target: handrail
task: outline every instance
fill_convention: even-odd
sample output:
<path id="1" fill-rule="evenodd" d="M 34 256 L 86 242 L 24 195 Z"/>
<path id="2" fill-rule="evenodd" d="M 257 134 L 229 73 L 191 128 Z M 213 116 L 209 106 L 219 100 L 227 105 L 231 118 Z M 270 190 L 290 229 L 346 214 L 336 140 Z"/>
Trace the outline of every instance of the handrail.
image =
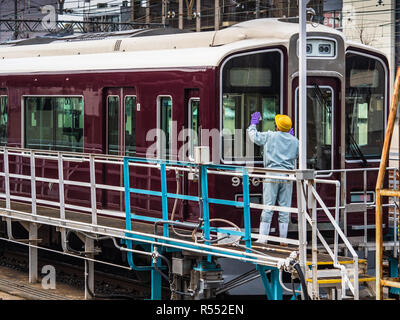
<path id="1" fill-rule="evenodd" d="M 32 212 L 36 212 L 36 204 L 43 204 L 60 207 L 60 218 L 65 221 L 65 209 L 71 209 L 85 211 L 92 214 L 92 225 L 97 225 L 97 214 L 107 212 L 96 207 L 96 189 L 110 190 L 110 186 L 96 183 L 95 178 L 95 163 L 109 163 L 122 165 L 124 169 L 124 187 L 111 186 L 113 190 L 125 193 L 127 211 L 124 215 L 126 222 L 126 230 L 132 230 L 132 223 L 135 219 L 153 222 L 161 219 L 148 216 L 141 216 L 130 213 L 130 199 L 129 194 L 132 192 L 161 197 L 162 204 L 163 238 L 155 242 L 166 246 L 165 239 L 169 238 L 167 198 L 170 198 L 200 202 L 203 210 L 203 223 L 202 228 L 206 247 L 201 251 L 210 254 L 216 254 L 210 245 L 211 240 L 210 233 L 215 232 L 242 237 L 245 242 L 245 254 L 249 254 L 251 250 L 251 239 L 260 237 L 251 233 L 251 223 L 250 208 L 299 213 L 299 208 L 284 207 L 250 203 L 249 186 L 249 179 L 254 177 L 293 181 L 298 179 L 296 171 L 288 171 L 263 168 L 257 168 L 209 164 L 201 165 L 185 162 L 103 155 L 67 153 L 55 151 L 32 150 L 8 147 L 0 147 L 0 152 L 4 157 L 5 169 L 4 176 L 7 180 L 5 197 L 8 204 L 12 199 L 21 200 L 26 200 L 25 197 L 11 195 L 9 178 L 31 179 L 32 191 L 37 182 L 48 182 L 60 184 L 59 192 L 60 202 L 40 199 L 32 200 Z M 66 203 L 64 198 L 63 185 L 78 185 L 77 181 L 69 178 L 63 179 L 64 162 L 88 162 L 90 171 L 89 181 L 79 182 L 79 186 L 90 188 L 90 208 Z M 239 201 L 211 198 L 208 193 L 207 179 L 210 174 L 238 176 L 242 178 L 243 196 L 243 201 Z M 244 225 L 244 231 L 238 231 L 220 227 L 216 228 L 210 226 L 209 208 L 210 203 L 239 207 L 243 209 Z M 30 158 L 30 165 L 35 168 L 35 159 L 43 159 L 57 161 L 58 171 L 58 178 L 38 177 L 33 169 L 28 175 L 10 173 L 8 169 L 8 156 L 19 156 Z M 170 170 L 193 172 L 197 173 L 202 180 L 201 191 L 198 196 L 192 196 L 168 192 L 166 172 Z M 161 191 L 133 188 L 129 187 L 129 169 L 134 166 L 160 169 Z M 339 202 L 338 191 L 339 182 L 325 179 L 314 179 L 304 178 L 300 181 L 312 181 L 323 184 L 336 184 L 335 220 L 330 214 L 329 209 L 325 206 L 313 186 L 312 193 L 324 211 L 330 215 L 330 219 L 335 228 L 335 241 L 333 253 L 317 229 L 316 233 L 337 265 L 338 241 L 338 236 L 343 237 L 338 222 Z M 155 235 L 135 237 L 127 237 L 126 243 L 128 251 L 132 248 L 132 239 L 143 241 L 154 241 Z M 358 288 L 358 279 L 353 288 L 346 274 L 343 275 L 356 297 Z M 284 239 L 270 236 L 274 242 L 277 238 L 283 242 L 300 244 L 300 242 L 292 239 Z M 273 173 L 287 173 L 287 176 L 274 176 Z M 233 257 L 234 253 L 228 250 L 223 251 Z M 258 261 L 254 255 L 249 260 Z M 62 236 L 66 228 L 61 228 Z M 200 244 L 196 242 L 196 249 Z M 347 238 L 344 243 L 348 244 Z"/>
<path id="2" fill-rule="evenodd" d="M 354 249 L 333 217 L 325 205 L 323 201 L 320 197 L 314 186 L 310 186 L 311 190 L 315 198 L 324 210 L 325 213 L 334 227 L 337 233 L 343 241 L 348 249 L 349 249 L 353 257 L 354 263 L 354 286 L 352 285 L 350 280 L 348 279 L 347 274 L 344 278 L 353 294 L 355 299 L 359 300 L 358 279 L 358 256 Z M 337 262 L 337 257 L 336 255 L 333 257 L 334 261 L 334 266 L 340 268 L 345 273 L 345 268 Z"/>

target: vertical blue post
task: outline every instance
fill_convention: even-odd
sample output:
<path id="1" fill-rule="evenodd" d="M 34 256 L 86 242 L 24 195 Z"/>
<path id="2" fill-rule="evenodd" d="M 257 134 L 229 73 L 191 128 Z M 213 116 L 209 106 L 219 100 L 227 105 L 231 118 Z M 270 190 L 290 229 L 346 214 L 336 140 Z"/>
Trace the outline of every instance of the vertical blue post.
<path id="1" fill-rule="evenodd" d="M 129 172 L 129 162 L 128 158 L 124 157 L 123 164 L 124 162 L 124 177 L 125 197 L 125 202 L 126 222 L 126 228 L 127 230 L 131 230 L 131 218 L 130 199 L 130 191 Z"/>
<path id="2" fill-rule="evenodd" d="M 160 171 L 161 177 L 161 183 L 162 203 L 162 214 L 163 220 L 168 220 L 168 207 L 167 186 L 166 169 L 166 165 L 165 163 L 161 163 Z M 163 234 L 165 237 L 169 237 L 169 225 L 167 224 L 163 224 Z"/>
<path id="3" fill-rule="evenodd" d="M 272 269 L 271 270 L 271 281 L 272 289 L 274 300 L 282 300 L 283 298 L 282 288 L 279 282 L 279 269 L 275 268 L 274 268 Z"/>
<path id="4" fill-rule="evenodd" d="M 282 300 L 283 298 L 282 291 L 282 287 L 280 286 L 279 279 L 279 269 L 271 267 L 261 266 L 263 265 L 257 265 L 256 267 L 260 274 L 268 300 Z M 271 274 L 270 275 L 271 281 L 268 280 L 266 273 L 267 270 L 271 270 Z"/>
<path id="5" fill-rule="evenodd" d="M 210 225 L 209 210 L 208 191 L 207 166 L 203 165 L 200 165 L 201 177 L 202 190 L 203 210 L 204 229 L 205 237 L 205 244 L 210 244 L 209 239 L 210 241 Z"/>
<path id="6" fill-rule="evenodd" d="M 126 225 L 126 229 L 128 230 L 132 230 L 131 217 L 130 191 L 129 172 L 129 159 L 125 157 L 124 158 L 124 176 L 125 198 L 125 203 Z M 135 266 L 133 260 L 132 252 L 127 252 L 127 257 L 129 265 L 133 267 Z M 128 249 L 132 249 L 132 240 L 126 240 L 126 245 Z"/>
<path id="7" fill-rule="evenodd" d="M 161 300 L 162 297 L 161 292 L 162 279 L 160 274 L 156 271 L 154 267 L 153 267 L 151 271 L 151 300 Z M 161 259 L 157 259 L 156 263 L 157 267 L 161 267 Z M 153 252 L 154 248 L 154 245 L 151 245 L 151 249 Z M 154 265 L 154 263 L 151 264 Z"/>
<path id="8" fill-rule="evenodd" d="M 251 227 L 250 210 L 249 189 L 249 179 L 248 172 L 247 168 L 243 168 L 243 193 L 244 215 L 244 220 L 245 236 L 244 241 L 245 239 L 246 246 L 247 248 L 251 248 Z M 246 253 L 251 251 L 246 249 Z"/>

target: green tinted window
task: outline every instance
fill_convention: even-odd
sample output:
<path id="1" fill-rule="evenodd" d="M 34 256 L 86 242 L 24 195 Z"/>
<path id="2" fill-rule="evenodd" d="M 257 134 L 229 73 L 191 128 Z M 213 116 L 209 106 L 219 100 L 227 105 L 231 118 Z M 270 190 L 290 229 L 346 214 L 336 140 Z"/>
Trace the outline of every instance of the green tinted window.
<path id="1" fill-rule="evenodd" d="M 172 118 L 172 99 L 169 97 L 160 97 L 159 104 L 159 109 L 160 107 L 159 113 L 160 117 L 159 118 L 160 123 L 159 124 L 159 128 L 164 132 L 164 136 L 161 140 L 161 158 L 169 158 L 171 145 Z"/>
<path id="2" fill-rule="evenodd" d="M 126 96 L 125 99 L 125 147 L 126 155 L 134 155 L 136 148 L 136 107 L 137 109 L 136 102 L 136 96 Z"/>
<path id="3" fill-rule="evenodd" d="M 108 123 L 108 154 L 113 154 L 117 155 L 119 150 L 118 143 L 119 142 L 118 135 L 118 130 L 119 124 L 118 126 L 119 100 L 119 96 L 109 96 L 107 97 Z"/>
<path id="4" fill-rule="evenodd" d="M 198 141 L 199 133 L 199 110 L 200 100 L 196 98 L 192 99 L 190 99 L 189 108 L 189 136 L 190 134 L 189 143 L 190 147 L 189 148 L 189 154 L 192 159 L 194 156 L 194 147 L 199 145 Z"/>
<path id="5" fill-rule="evenodd" d="M 5 145 L 7 142 L 7 105 L 8 101 L 7 100 L 7 96 L 0 96 L 0 145 Z"/>
<path id="6" fill-rule="evenodd" d="M 27 97 L 24 99 L 25 113 L 25 147 L 37 149 L 60 150 L 66 151 L 83 152 L 83 128 L 84 124 L 83 97 Z"/>

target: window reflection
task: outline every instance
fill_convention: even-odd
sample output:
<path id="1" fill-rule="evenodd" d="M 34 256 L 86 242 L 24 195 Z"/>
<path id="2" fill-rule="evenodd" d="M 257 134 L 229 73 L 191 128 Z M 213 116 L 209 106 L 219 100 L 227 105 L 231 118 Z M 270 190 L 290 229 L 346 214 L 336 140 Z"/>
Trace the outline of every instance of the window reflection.
<path id="1" fill-rule="evenodd" d="M 125 151 L 127 155 L 131 156 L 135 154 L 136 148 L 136 107 L 137 109 L 136 100 L 136 96 L 126 96 L 125 99 Z"/>
<path id="2" fill-rule="evenodd" d="M 280 113 L 281 77 L 281 54 L 277 51 L 273 51 L 240 56 L 230 59 L 223 68 L 222 85 L 222 158 L 226 161 L 261 161 L 263 156 L 262 148 L 252 143 L 247 136 L 246 130 L 250 124 L 251 114 L 258 111 L 262 114 L 262 119 L 257 127 L 259 131 L 275 130 L 274 119 L 275 115 Z"/>
<path id="3" fill-rule="evenodd" d="M 373 58 L 352 53 L 348 53 L 346 57 L 346 159 L 359 159 L 380 158 L 384 137 L 385 109 L 386 102 L 385 93 L 385 71 L 382 63 Z"/>
<path id="4" fill-rule="evenodd" d="M 0 145 L 5 145 L 7 142 L 7 124 L 8 114 L 7 105 L 8 101 L 7 96 L 0 96 Z"/>
<path id="5" fill-rule="evenodd" d="M 119 149 L 119 136 L 118 131 L 119 133 L 118 127 L 119 129 L 118 121 L 119 107 L 119 96 L 107 96 L 107 108 L 108 116 L 107 120 L 108 126 L 108 154 L 118 155 Z"/>
<path id="6" fill-rule="evenodd" d="M 83 128 L 84 124 L 83 101 L 83 97 L 24 97 L 25 113 L 25 146 L 29 148 L 83 152 Z"/>

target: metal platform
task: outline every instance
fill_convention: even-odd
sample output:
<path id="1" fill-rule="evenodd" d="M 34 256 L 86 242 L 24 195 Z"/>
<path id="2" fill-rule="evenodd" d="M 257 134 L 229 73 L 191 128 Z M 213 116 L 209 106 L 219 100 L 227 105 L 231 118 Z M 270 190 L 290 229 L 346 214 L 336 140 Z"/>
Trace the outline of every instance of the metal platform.
<path id="1" fill-rule="evenodd" d="M 18 221 L 29 231 L 30 261 L 30 281 L 37 280 L 37 271 L 38 229 L 41 225 L 54 226 L 60 233 L 64 252 L 68 254 L 67 232 L 72 231 L 80 234 L 85 244 L 85 259 L 88 263 L 89 284 L 93 284 L 93 266 L 95 254 L 94 240 L 106 237 L 112 239 L 116 248 L 126 253 L 130 270 L 150 271 L 152 276 L 152 299 L 161 299 L 162 270 L 171 266 L 163 264 L 165 253 L 185 255 L 185 251 L 200 258 L 192 271 L 204 277 L 200 290 L 212 288 L 215 283 L 221 283 L 220 272 L 214 259 L 227 258 L 252 264 L 259 271 L 268 299 L 282 299 L 281 275 L 283 271 L 294 273 L 293 265 L 299 265 L 304 275 L 312 279 L 311 298 L 318 298 L 318 268 L 324 265 L 340 271 L 342 292 L 349 288 L 358 300 L 358 282 L 360 262 L 356 253 L 340 228 L 338 222 L 339 205 L 333 217 L 314 188 L 316 183 L 327 183 L 335 186 L 337 203 L 339 203 L 340 183 L 336 181 L 316 179 L 312 171 L 285 171 L 286 175 L 278 178 L 296 182 L 299 208 L 272 206 L 251 203 L 249 197 L 249 178 L 277 179 L 273 174 L 282 171 L 259 168 L 181 162 L 102 155 L 67 153 L 21 149 L 8 147 L 0 149 L 4 161 L 4 169 L 0 174 L 4 178 L 5 193 L 0 193 L 0 215 L 7 223 L 8 239 L 14 240 L 11 221 Z M 260 236 L 251 232 L 251 221 L 250 208 L 298 213 L 299 240 L 268 236 L 268 245 L 254 243 Z M 207 185 L 209 175 L 237 176 L 242 179 L 243 201 L 234 201 L 210 197 Z M 244 225 L 240 228 L 213 227 L 210 209 L 210 203 L 242 208 Z M 197 196 L 174 193 L 167 189 L 167 170 L 196 174 L 200 191 Z M 199 224 L 169 219 L 168 198 L 197 202 L 201 210 Z M 138 167 L 158 170 L 160 177 L 160 190 L 140 189 L 130 186 L 131 170 Z M 131 193 L 161 198 L 160 217 L 144 216 L 131 211 Z M 125 196 L 125 212 L 114 212 L 97 207 L 96 193 L 98 189 L 116 191 Z M 96 182 L 96 166 L 106 164 L 119 165 L 124 178 L 123 186 L 107 185 Z M 91 207 L 68 204 L 64 192 L 68 185 L 88 188 Z M 317 205 L 326 214 L 335 231 L 334 244 L 328 244 L 317 229 L 316 220 Z M 50 201 L 36 196 L 37 183 L 58 184 L 59 201 Z M 88 164 L 86 168 L 90 173 L 89 181 L 74 181 L 68 173 L 71 163 Z M 11 190 L 11 178 L 15 189 L 15 181 L 28 181 L 31 187 L 31 197 L 23 196 Z M 46 176 L 46 167 L 40 167 L 40 176 L 36 176 L 37 163 L 42 160 L 55 164 L 58 174 L 54 178 L 54 164 L 52 170 L 52 176 Z M 132 255 L 143 255 L 153 258 L 150 266 L 136 266 Z M 339 257 L 338 242 L 339 237 L 350 251 L 351 257 Z M 192 231 L 200 237 L 183 238 L 173 232 L 173 228 Z M 307 253 L 306 229 L 307 223 L 312 227 L 312 238 L 311 253 Z M 322 254 L 317 248 L 317 238 L 321 241 L 327 254 Z M 302 188 L 308 188 L 308 202 L 304 198 Z M 134 246 L 141 243 L 141 250 Z M 266 272 L 272 273 L 267 279 Z M 30 162 L 30 169 L 25 169 Z M 273 244 L 287 244 L 282 246 Z"/>

